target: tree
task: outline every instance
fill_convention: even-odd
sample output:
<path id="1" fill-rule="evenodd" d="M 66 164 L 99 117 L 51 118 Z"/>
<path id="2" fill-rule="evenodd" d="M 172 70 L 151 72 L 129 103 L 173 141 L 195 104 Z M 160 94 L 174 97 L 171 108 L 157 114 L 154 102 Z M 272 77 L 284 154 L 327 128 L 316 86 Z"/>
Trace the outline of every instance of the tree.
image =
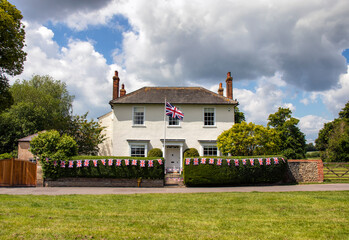
<path id="1" fill-rule="evenodd" d="M 246 120 L 245 119 L 244 113 L 240 111 L 238 107 L 236 105 L 234 115 L 235 123 L 240 123 Z"/>
<path id="2" fill-rule="evenodd" d="M 11 96 L 9 92 L 8 80 L 5 74 L 13 76 L 20 74 L 23 70 L 23 64 L 26 58 L 26 53 L 22 50 L 24 46 L 25 35 L 24 26 L 21 21 L 22 17 L 21 13 L 16 7 L 5 0 L 0 0 L 0 68 L 0 113 L 12 103 Z"/>
<path id="3" fill-rule="evenodd" d="M 306 144 L 306 152 L 317 151 L 319 150 L 313 145 L 315 144 L 311 143 L 313 142 Z"/>
<path id="4" fill-rule="evenodd" d="M 77 115 L 72 117 L 68 128 L 65 132 L 74 138 L 78 145 L 78 151 L 79 155 L 92 155 L 97 154 L 99 149 L 98 144 L 103 143 L 105 135 L 101 133 L 104 128 L 99 125 L 96 121 L 92 120 L 88 121 L 86 118 L 88 113 L 81 116 Z"/>
<path id="5" fill-rule="evenodd" d="M 266 128 L 261 125 L 256 125 L 250 122 L 251 123 L 241 122 L 243 123 L 234 124 L 230 129 L 223 132 L 217 139 L 217 146 L 224 155 L 243 156 L 266 154 L 274 154 L 278 152 L 278 148 L 280 140 L 278 134 L 274 129 Z"/>
<path id="6" fill-rule="evenodd" d="M 71 117 L 71 109 L 73 97 L 67 91 L 65 83 L 55 80 L 48 76 L 34 76 L 30 81 L 16 81 L 10 90 L 14 100 L 14 104 L 8 109 L 4 111 L 0 114 L 0 152 L 12 152 L 16 147 L 18 139 L 43 130 L 55 129 L 63 132 L 68 128 Z"/>
<path id="7" fill-rule="evenodd" d="M 349 100 L 343 109 L 339 113 L 339 117 L 331 122 L 325 123 L 323 128 L 319 131 L 318 138 L 315 140 L 316 146 L 320 151 L 322 160 L 324 161 L 343 162 L 349 162 Z"/>
<path id="8" fill-rule="evenodd" d="M 295 118 L 291 117 L 292 111 L 287 108 L 282 108 L 280 107 L 276 113 L 269 115 L 268 120 L 268 127 L 272 127 L 279 133 L 281 141 L 280 149 L 284 155 L 288 158 L 305 158 L 305 148 L 306 144 L 304 132 L 303 134 L 298 127 L 299 120 Z"/>

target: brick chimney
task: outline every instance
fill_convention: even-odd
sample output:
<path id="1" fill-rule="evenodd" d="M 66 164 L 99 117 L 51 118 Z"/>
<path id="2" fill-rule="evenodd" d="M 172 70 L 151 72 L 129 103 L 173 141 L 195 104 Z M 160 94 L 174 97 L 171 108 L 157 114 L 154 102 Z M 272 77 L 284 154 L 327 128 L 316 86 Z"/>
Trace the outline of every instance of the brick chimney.
<path id="1" fill-rule="evenodd" d="M 230 99 L 233 99 L 233 88 L 232 84 L 233 78 L 231 76 L 231 72 L 229 72 L 227 73 L 226 86 L 226 97 Z"/>
<path id="2" fill-rule="evenodd" d="M 222 96 L 223 96 L 224 88 L 223 90 L 222 83 L 220 83 L 219 85 L 218 94 Z"/>
<path id="3" fill-rule="evenodd" d="M 124 97 L 122 96 L 126 95 L 126 92 L 124 84 L 122 84 L 122 89 L 120 89 L 120 97 Z"/>
<path id="4" fill-rule="evenodd" d="M 120 80 L 118 76 L 118 71 L 115 71 L 115 75 L 113 77 L 113 99 L 115 99 L 119 97 L 119 84 Z"/>

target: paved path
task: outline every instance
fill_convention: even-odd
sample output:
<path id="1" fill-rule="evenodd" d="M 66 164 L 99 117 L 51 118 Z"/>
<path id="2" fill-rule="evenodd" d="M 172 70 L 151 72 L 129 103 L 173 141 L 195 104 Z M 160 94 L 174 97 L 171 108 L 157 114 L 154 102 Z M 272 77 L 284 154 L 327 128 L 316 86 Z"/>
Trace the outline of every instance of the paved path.
<path id="1" fill-rule="evenodd" d="M 304 191 L 349 191 L 349 184 L 310 184 L 308 185 L 292 185 L 270 186 L 255 186 L 233 187 L 198 188 L 189 188 L 183 187 L 177 188 L 173 187 L 155 188 L 105 188 L 97 187 L 99 188 L 91 187 L 56 187 L 20 188 L 0 188 L 0 194 L 23 195 L 57 195 L 80 194 L 134 194 L 157 193 L 192 193 L 215 192 L 250 192 L 254 191 L 259 192 L 281 192 Z"/>

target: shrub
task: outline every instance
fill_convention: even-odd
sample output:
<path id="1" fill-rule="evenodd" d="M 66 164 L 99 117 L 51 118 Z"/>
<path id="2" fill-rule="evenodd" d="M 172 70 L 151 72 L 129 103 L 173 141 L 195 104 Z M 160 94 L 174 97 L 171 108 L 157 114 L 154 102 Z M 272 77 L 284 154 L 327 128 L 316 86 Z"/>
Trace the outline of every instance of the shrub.
<path id="1" fill-rule="evenodd" d="M 315 158 L 320 157 L 320 152 L 318 151 L 314 151 L 310 152 L 307 152 L 306 154 L 306 158 Z"/>
<path id="2" fill-rule="evenodd" d="M 199 153 L 197 149 L 195 148 L 188 148 L 190 149 L 186 149 L 184 152 L 184 158 L 194 157 L 198 157 L 199 155 Z"/>
<path id="3" fill-rule="evenodd" d="M 124 178 L 163 179 L 164 177 L 164 161 L 161 157 L 162 163 L 161 165 L 157 159 L 150 159 L 122 157 L 106 157 L 102 158 L 90 156 L 87 158 L 81 158 L 77 157 L 69 158 L 69 160 L 60 160 L 44 159 L 44 162 L 47 162 L 44 172 L 46 178 L 55 179 L 65 177 L 75 177 L 98 178 Z M 140 166 L 140 160 L 145 160 L 145 166 L 143 167 Z M 85 160 L 89 160 L 89 166 L 84 166 Z M 117 159 L 121 160 L 121 165 L 117 167 Z M 153 160 L 153 167 L 149 166 L 149 160 Z M 132 165 L 132 160 L 137 160 L 137 165 Z M 129 165 L 126 165 L 126 159 L 129 159 Z M 81 161 L 81 167 L 78 167 L 78 162 Z M 97 167 L 94 166 L 94 161 L 97 161 Z M 109 159 L 111 160 L 112 166 L 109 165 Z M 69 162 L 72 162 L 71 168 Z"/>
<path id="4" fill-rule="evenodd" d="M 12 159 L 10 158 L 15 157 L 10 153 L 2 153 L 4 154 L 0 154 L 0 159 Z"/>
<path id="5" fill-rule="evenodd" d="M 213 164 L 209 164 L 209 158 L 206 159 L 206 164 L 200 164 L 202 158 L 197 158 L 199 165 L 194 165 L 194 159 L 190 158 L 190 162 L 187 166 L 187 159 L 185 159 L 184 170 L 184 183 L 188 186 L 227 186 L 244 184 L 273 183 L 282 181 L 286 175 L 287 169 L 287 165 L 286 161 L 283 161 L 281 157 L 277 157 L 279 163 L 275 162 L 275 157 L 270 158 L 270 165 L 266 165 L 267 159 L 269 158 L 262 158 L 263 165 L 260 165 L 258 159 L 254 157 L 254 165 L 251 166 L 250 159 L 246 159 L 246 164 L 243 164 L 243 159 L 236 159 L 238 162 L 238 166 L 235 166 L 235 159 L 230 159 L 230 165 L 226 158 L 213 159 Z M 221 161 L 221 165 L 217 164 L 220 159 Z"/>
<path id="6" fill-rule="evenodd" d="M 162 157 L 163 155 L 162 150 L 158 148 L 155 148 L 151 149 L 148 153 L 148 157 Z"/>

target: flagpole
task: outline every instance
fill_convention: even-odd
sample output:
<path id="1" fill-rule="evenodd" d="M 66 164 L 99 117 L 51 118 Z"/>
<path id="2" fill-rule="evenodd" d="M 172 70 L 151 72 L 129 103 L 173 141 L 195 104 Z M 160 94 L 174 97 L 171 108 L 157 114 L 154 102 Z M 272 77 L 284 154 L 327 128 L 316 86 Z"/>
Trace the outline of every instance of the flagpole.
<path id="1" fill-rule="evenodd" d="M 166 159 L 165 159 L 166 155 L 166 98 L 165 96 L 164 111 L 164 156 L 163 156 L 165 160 L 165 161 L 166 164 Z M 165 170 L 166 172 L 166 169 Z"/>

